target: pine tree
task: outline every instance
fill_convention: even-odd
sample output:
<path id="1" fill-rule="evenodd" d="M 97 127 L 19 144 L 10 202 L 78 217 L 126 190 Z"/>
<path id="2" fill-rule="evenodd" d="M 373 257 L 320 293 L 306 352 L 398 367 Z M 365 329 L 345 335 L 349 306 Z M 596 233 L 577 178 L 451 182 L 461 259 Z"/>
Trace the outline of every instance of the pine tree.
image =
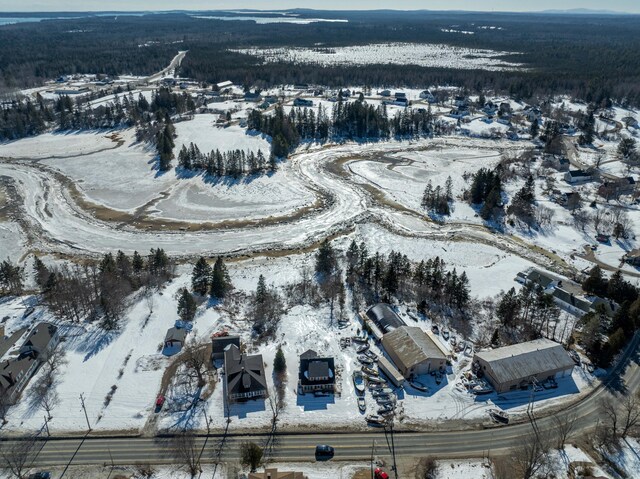
<path id="1" fill-rule="evenodd" d="M 260 304 L 264 304 L 267 300 L 268 296 L 268 292 L 265 279 L 262 273 L 259 277 L 255 297 L 256 303 Z"/>
<path id="2" fill-rule="evenodd" d="M 335 252 L 332 247 L 328 240 L 325 239 L 318 250 L 316 254 L 316 264 L 315 269 L 317 274 L 326 275 L 331 274 L 334 270 L 336 266 L 336 257 Z"/>
<path id="3" fill-rule="evenodd" d="M 200 257 L 196 263 L 193 269 L 192 276 L 192 288 L 195 293 L 202 296 L 206 295 L 209 288 L 210 278 L 212 270 L 204 257 Z"/>
<path id="4" fill-rule="evenodd" d="M 281 346 L 279 346 L 275 356 L 274 363 L 274 372 L 279 375 L 285 374 L 286 370 L 286 360 L 283 352 Z"/>
<path id="5" fill-rule="evenodd" d="M 221 300 L 223 299 L 231 287 L 231 284 L 227 269 L 223 261 L 222 257 L 218 257 L 215 262 L 211 276 L 211 282 L 210 293 L 211 297 Z"/>
<path id="6" fill-rule="evenodd" d="M 539 124 L 537 119 L 534 119 L 531 124 L 530 131 L 531 139 L 535 139 L 538 136 L 539 132 Z"/>
<path id="7" fill-rule="evenodd" d="M 515 326 L 520 313 L 520 301 L 514 287 L 512 288 L 501 298 L 496 310 L 496 314 L 504 326 L 509 327 L 513 327 Z"/>
<path id="8" fill-rule="evenodd" d="M 197 307 L 196 301 L 191 293 L 185 288 L 183 288 L 180 297 L 178 301 L 177 312 L 180 318 L 184 321 L 191 321 L 194 319 Z"/>
<path id="9" fill-rule="evenodd" d="M 140 274 L 144 268 L 144 261 L 141 255 L 136 251 L 134 251 L 132 262 L 132 268 L 134 273 L 136 274 Z"/>

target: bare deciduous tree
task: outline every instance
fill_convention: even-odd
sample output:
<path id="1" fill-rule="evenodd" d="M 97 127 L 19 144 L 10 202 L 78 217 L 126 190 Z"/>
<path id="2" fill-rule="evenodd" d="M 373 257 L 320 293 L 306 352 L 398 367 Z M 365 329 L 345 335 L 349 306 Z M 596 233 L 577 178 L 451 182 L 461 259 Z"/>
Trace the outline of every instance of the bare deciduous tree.
<path id="1" fill-rule="evenodd" d="M 193 432 L 189 431 L 184 431 L 172 437 L 171 444 L 173 453 L 176 461 L 185 466 L 191 475 L 193 477 L 200 472 L 200 448 L 197 446 Z"/>
<path id="2" fill-rule="evenodd" d="M 553 419 L 554 427 L 553 432 L 555 439 L 555 445 L 558 450 L 562 450 L 568 439 L 573 433 L 575 429 L 575 425 L 577 417 L 575 413 L 571 412 L 561 412 L 553 415 Z"/>
<path id="3" fill-rule="evenodd" d="M 620 431 L 622 437 L 626 437 L 629 433 L 633 432 L 636 426 L 640 424 L 640 394 L 627 394 L 621 399 L 620 414 Z"/>
<path id="4" fill-rule="evenodd" d="M 549 449 L 549 440 L 544 436 L 535 434 L 532 429 L 529 433 L 522 436 L 518 444 L 512 451 L 512 460 L 515 468 L 518 474 L 516 477 L 524 479 L 531 479 L 544 470 L 548 465 L 548 458 L 547 453 Z"/>
<path id="5" fill-rule="evenodd" d="M 576 227 L 582 231 L 585 231 L 586 227 L 591 221 L 591 215 L 587 211 L 581 210 L 576 210 L 573 214 L 573 222 Z"/>
<path id="6" fill-rule="evenodd" d="M 192 382 L 195 381 L 196 388 L 200 388 L 204 387 L 207 381 L 207 377 L 211 370 L 209 350 L 207 345 L 198 344 L 191 340 L 184 348 L 180 356 L 180 361 L 184 368 L 184 373 Z"/>
<path id="7" fill-rule="evenodd" d="M 0 456 L 2 459 L 0 467 L 3 467 L 6 472 L 12 477 L 19 479 L 23 479 L 31 465 L 36 442 L 34 437 L 30 437 L 23 439 L 0 444 Z"/>

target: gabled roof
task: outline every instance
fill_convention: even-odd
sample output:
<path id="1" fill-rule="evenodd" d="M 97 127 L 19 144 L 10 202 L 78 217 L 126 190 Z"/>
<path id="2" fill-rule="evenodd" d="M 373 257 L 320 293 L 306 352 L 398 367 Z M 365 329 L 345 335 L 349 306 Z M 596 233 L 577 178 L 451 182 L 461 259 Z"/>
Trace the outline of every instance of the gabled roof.
<path id="1" fill-rule="evenodd" d="M 54 324 L 43 322 L 36 325 L 31 331 L 27 337 L 21 348 L 29 348 L 38 351 L 42 351 L 46 349 L 53 338 L 56 334 L 58 328 Z"/>
<path id="2" fill-rule="evenodd" d="M 557 279 L 546 273 L 536 269 L 532 269 L 526 276 L 526 280 L 533 283 L 538 285 L 545 289 L 552 283 L 557 280 Z"/>
<path id="3" fill-rule="evenodd" d="M 551 371 L 571 369 L 574 365 L 573 361 L 561 345 L 548 339 L 536 340 L 495 349 L 489 351 L 476 353 L 476 357 L 488 363 L 493 373 L 493 377 L 500 383 L 505 383 L 529 378 L 536 375 Z"/>
<path id="4" fill-rule="evenodd" d="M 187 333 L 186 329 L 171 327 L 167 332 L 165 338 L 165 342 L 172 341 L 177 341 L 184 342 L 186 338 Z"/>
<path id="5" fill-rule="evenodd" d="M 225 375 L 225 379 L 227 383 L 227 394 L 240 394 L 255 391 L 266 391 L 267 385 L 264 369 L 262 355 L 243 355 L 235 345 L 231 344 L 225 350 L 224 357 Z"/>
<path id="6" fill-rule="evenodd" d="M 446 356 L 428 335 L 421 329 L 417 327 L 402 326 L 384 335 L 382 341 L 385 348 L 389 354 L 393 353 L 402 364 L 397 365 L 405 369 L 409 369 L 429 359 L 445 360 Z"/>
<path id="7" fill-rule="evenodd" d="M 591 308 L 591 304 L 587 301 L 572 294 L 561 288 L 556 288 L 553 292 L 553 296 L 559 300 L 563 301 L 564 303 L 569 304 L 585 312 L 589 312 Z"/>
<path id="8" fill-rule="evenodd" d="M 299 381 L 301 385 L 314 384 L 335 384 L 335 363 L 334 358 L 328 357 L 318 357 L 317 353 L 312 350 L 308 350 L 300 356 L 299 375 Z M 320 380 L 312 378 L 328 378 Z"/>

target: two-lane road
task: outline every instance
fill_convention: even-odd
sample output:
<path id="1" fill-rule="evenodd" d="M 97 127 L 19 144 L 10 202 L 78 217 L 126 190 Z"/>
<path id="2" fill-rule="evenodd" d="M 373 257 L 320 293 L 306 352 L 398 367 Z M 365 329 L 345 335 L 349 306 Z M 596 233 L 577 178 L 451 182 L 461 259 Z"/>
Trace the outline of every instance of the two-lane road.
<path id="1" fill-rule="evenodd" d="M 103 438 L 90 436 L 85 438 L 53 438 L 39 443 L 37 456 L 34 461 L 35 466 L 93 465 L 112 464 L 124 465 L 146 462 L 153 464 L 168 464 L 176 462 L 176 455 L 170 438 L 159 437 Z M 516 445 L 520 439 L 532 430 L 529 422 L 487 429 L 422 432 L 397 432 L 394 438 L 397 456 L 478 457 L 488 454 L 499 454 Z M 300 434 L 287 433 L 278 435 L 270 459 L 282 462 L 309 461 L 314 459 L 314 449 L 317 444 L 330 444 L 336 448 L 335 460 L 351 461 L 370 459 L 372 446 L 375 442 L 376 455 L 384 457 L 390 455 L 384 430 L 371 430 L 366 432 L 342 433 L 320 433 L 308 432 Z M 607 388 L 600 388 L 583 400 L 559 413 L 575 417 L 575 433 L 585 432 L 593 428 L 601 416 L 599 405 L 601 400 L 611 395 Z M 636 335 L 619 366 L 614 371 L 613 378 L 619 371 L 628 391 L 634 393 L 640 389 L 640 368 L 636 360 L 640 335 Z M 219 461 L 238 461 L 241 442 L 252 441 L 262 445 L 267 439 L 266 435 L 237 435 L 232 433 L 227 436 Z M 222 435 L 196 436 L 197 449 L 202 451 L 202 463 L 216 462 Z M 554 417 L 538 417 L 537 422 L 538 429 L 543 433 L 556 427 Z"/>

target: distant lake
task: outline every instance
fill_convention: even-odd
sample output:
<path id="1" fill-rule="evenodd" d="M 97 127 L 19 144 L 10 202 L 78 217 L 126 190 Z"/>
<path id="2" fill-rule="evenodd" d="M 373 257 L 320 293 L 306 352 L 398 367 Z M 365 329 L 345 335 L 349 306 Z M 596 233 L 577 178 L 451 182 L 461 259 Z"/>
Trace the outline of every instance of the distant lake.
<path id="1" fill-rule="evenodd" d="M 18 23 L 33 22 L 38 22 L 42 20 L 50 19 L 51 18 L 35 17 L 0 17 L 0 25 L 14 24 Z"/>
<path id="2" fill-rule="evenodd" d="M 114 13 L 108 12 L 93 12 L 89 14 L 71 14 L 67 15 L 61 14 L 60 16 L 52 17 L 41 17 L 37 16 L 27 17 L 6 17 L 0 16 L 0 26 L 4 25 L 21 23 L 38 22 L 45 20 L 66 20 L 91 17 L 112 16 L 116 17 L 121 16 L 142 16 L 146 14 L 152 14 L 156 12 L 147 12 L 143 13 L 137 12 Z"/>

